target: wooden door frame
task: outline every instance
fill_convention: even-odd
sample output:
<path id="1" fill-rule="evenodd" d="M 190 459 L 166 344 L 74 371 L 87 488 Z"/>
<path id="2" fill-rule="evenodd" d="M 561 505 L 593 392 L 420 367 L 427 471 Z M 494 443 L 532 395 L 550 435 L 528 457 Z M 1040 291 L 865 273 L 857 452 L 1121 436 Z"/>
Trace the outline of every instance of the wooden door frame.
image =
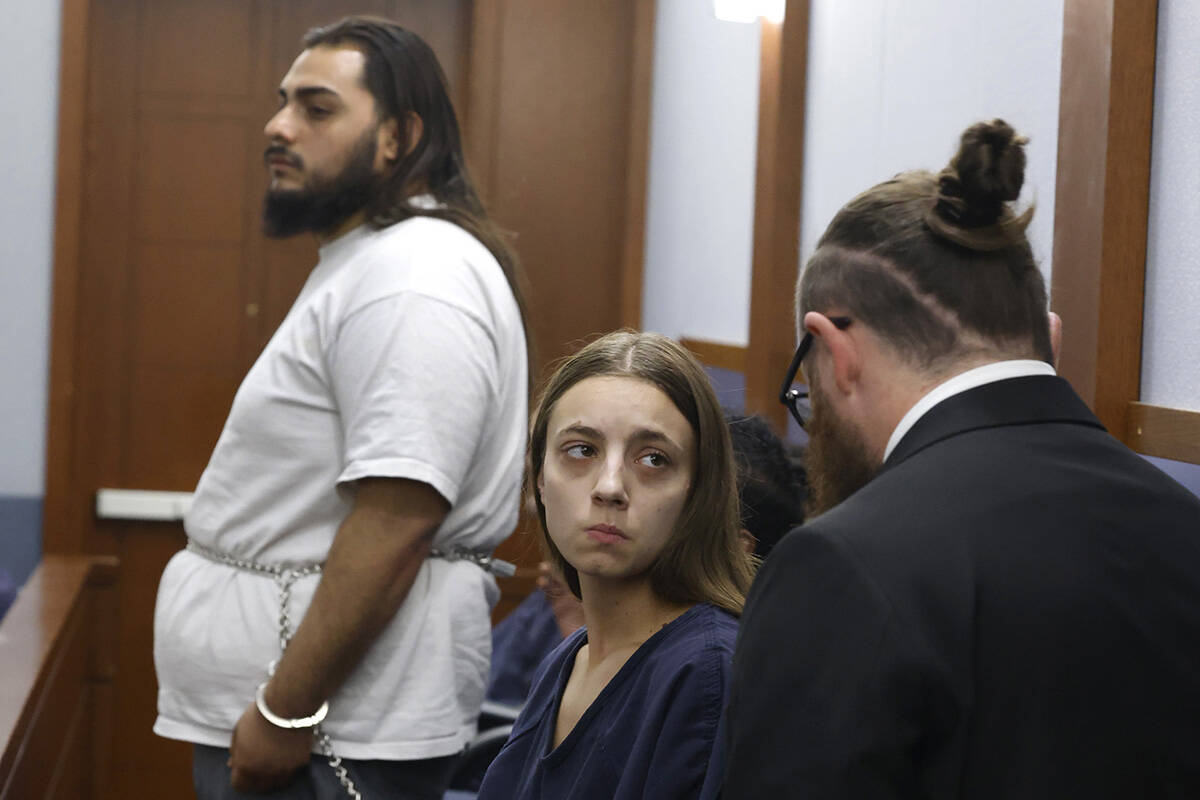
<path id="1" fill-rule="evenodd" d="M 799 267 L 799 244 L 802 204 L 810 0 L 787 0 L 783 23 L 761 22 L 760 77 L 749 338 L 745 359 L 746 411 L 764 416 L 782 433 L 786 430 L 787 410 L 778 400 L 779 385 L 795 349 L 794 288 Z"/>
<path id="2" fill-rule="evenodd" d="M 1140 403 L 1140 395 L 1155 69 L 1158 0 L 1065 0 L 1064 12 L 1051 305 L 1064 321 L 1064 338 L 1059 369 L 1114 436 L 1139 452 L 1200 464 L 1200 412 L 1171 409 Z"/>
<path id="3" fill-rule="evenodd" d="M 80 228 L 82 218 L 84 174 L 88 35 L 91 0 L 62 0 L 56 171 L 51 320 L 51 346 L 47 418 L 46 477 L 43 510 L 42 552 L 64 554 L 87 552 L 80 509 L 72 506 L 73 490 L 70 471 L 73 455 Z"/>

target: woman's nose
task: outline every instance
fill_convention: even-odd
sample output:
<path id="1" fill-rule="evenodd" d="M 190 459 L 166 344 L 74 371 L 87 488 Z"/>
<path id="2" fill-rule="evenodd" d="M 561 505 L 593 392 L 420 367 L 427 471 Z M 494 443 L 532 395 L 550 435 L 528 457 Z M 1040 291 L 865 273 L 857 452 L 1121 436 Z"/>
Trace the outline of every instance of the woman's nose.
<path id="1" fill-rule="evenodd" d="M 623 506 L 627 504 L 628 498 L 625 483 L 625 473 L 624 464 L 619 460 L 615 458 L 605 461 L 601 467 L 592 493 L 593 501 L 599 504 L 606 505 L 613 504 Z"/>

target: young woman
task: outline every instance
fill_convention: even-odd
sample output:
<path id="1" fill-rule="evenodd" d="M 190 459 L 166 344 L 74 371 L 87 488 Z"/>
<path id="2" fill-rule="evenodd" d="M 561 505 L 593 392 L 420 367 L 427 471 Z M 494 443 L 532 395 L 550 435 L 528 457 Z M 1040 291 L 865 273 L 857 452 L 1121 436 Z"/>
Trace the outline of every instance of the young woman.
<path id="1" fill-rule="evenodd" d="M 752 561 L 740 544 L 735 472 L 726 424 L 705 373 L 685 349 L 661 335 L 618 332 L 595 341 L 566 361 L 550 380 L 535 415 L 530 438 L 530 481 L 547 549 L 582 604 L 586 626 L 570 636 L 544 661 L 509 740 L 489 769 L 479 793 L 480 800 L 621 800 L 627 798 L 694 798 L 721 781 L 718 730 L 740 609 L 753 574 Z"/>

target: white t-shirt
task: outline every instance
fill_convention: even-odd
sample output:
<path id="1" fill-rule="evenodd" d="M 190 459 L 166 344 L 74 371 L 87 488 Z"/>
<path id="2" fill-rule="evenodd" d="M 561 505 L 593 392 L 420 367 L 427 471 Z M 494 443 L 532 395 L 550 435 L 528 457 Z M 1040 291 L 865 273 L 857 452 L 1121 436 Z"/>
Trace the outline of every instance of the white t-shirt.
<path id="1" fill-rule="evenodd" d="M 497 261 L 476 239 L 452 223 L 418 216 L 376 232 L 361 226 L 327 245 L 290 312 L 242 383 L 184 524 L 191 540 L 236 557 L 276 565 L 324 561 L 338 528 L 352 506 L 353 480 L 370 476 L 414 479 L 429 484 L 452 506 L 433 546 L 490 552 L 516 524 L 528 414 L 526 348 L 518 307 Z M 494 579 L 473 563 L 426 559 L 403 606 L 333 698 L 325 727 L 339 756 L 357 759 L 419 759 L 457 753 L 471 738 L 485 689 L 490 651 L 490 609 L 499 595 Z M 279 652 L 279 592 L 275 581 L 183 551 L 172 558 L 161 579 L 155 614 L 155 657 L 159 686 L 156 734 L 226 748 L 233 727 Z M 290 598 L 293 630 L 308 607 L 319 577 L 297 579 Z"/>

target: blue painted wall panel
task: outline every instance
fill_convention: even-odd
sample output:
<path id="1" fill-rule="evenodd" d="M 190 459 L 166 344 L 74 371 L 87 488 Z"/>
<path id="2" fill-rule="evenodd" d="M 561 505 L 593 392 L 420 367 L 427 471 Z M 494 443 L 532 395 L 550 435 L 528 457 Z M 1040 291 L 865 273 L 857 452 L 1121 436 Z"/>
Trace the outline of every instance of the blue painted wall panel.
<path id="1" fill-rule="evenodd" d="M 22 586 L 36 566 L 41 556 L 42 497 L 0 495 L 0 572 L 5 573 L 16 586 Z"/>
<path id="2" fill-rule="evenodd" d="M 1200 465 L 1181 462 L 1149 456 L 1144 456 L 1148 461 L 1163 471 L 1190 491 L 1200 496 Z"/>

